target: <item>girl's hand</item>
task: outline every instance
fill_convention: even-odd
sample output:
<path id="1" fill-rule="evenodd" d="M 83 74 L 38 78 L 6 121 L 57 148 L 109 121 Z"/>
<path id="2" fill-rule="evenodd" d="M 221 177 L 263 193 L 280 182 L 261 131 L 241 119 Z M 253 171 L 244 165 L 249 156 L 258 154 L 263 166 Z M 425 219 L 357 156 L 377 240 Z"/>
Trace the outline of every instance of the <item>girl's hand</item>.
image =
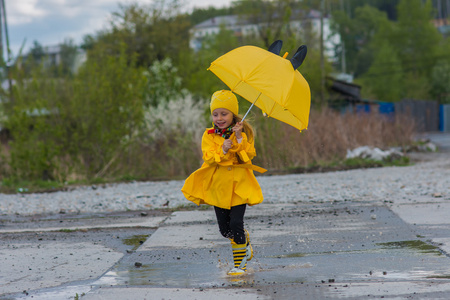
<path id="1" fill-rule="evenodd" d="M 235 133 L 236 138 L 238 139 L 242 139 L 242 135 L 241 135 L 243 127 L 243 126 L 242 122 L 237 122 L 235 126 L 232 129 Z"/>
<path id="2" fill-rule="evenodd" d="M 225 140 L 222 146 L 222 148 L 224 152 L 228 152 L 228 151 L 232 146 L 232 141 L 230 139 L 226 139 L 228 140 Z"/>

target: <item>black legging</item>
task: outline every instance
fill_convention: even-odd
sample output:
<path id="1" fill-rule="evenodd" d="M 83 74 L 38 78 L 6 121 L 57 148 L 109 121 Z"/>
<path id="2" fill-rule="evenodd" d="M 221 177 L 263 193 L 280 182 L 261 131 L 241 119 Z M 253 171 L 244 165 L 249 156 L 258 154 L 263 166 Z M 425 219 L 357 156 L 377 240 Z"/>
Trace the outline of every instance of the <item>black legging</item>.
<path id="1" fill-rule="evenodd" d="M 238 244 L 245 244 L 246 242 L 245 234 L 244 229 L 244 216 L 246 208 L 246 204 L 234 206 L 230 209 L 226 209 L 214 207 L 219 227 L 219 230 L 222 235 L 227 238 L 233 238 L 234 242 Z"/>

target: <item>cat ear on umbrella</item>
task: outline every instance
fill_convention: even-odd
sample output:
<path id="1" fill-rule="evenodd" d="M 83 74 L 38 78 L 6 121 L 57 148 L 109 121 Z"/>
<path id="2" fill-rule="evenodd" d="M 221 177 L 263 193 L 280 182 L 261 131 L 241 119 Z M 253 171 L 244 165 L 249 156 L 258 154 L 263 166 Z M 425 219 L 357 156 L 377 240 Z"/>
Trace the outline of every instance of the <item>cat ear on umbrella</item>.
<path id="1" fill-rule="evenodd" d="M 303 45 L 299 47 L 296 52 L 290 60 L 292 65 L 295 71 L 301 64 L 302 64 L 305 58 L 307 53 L 307 49 L 306 45 Z"/>
<path id="2" fill-rule="evenodd" d="M 280 40 L 278 40 L 274 42 L 269 46 L 268 51 L 273 53 L 277 55 L 279 55 L 282 47 L 282 43 L 284 43 Z"/>

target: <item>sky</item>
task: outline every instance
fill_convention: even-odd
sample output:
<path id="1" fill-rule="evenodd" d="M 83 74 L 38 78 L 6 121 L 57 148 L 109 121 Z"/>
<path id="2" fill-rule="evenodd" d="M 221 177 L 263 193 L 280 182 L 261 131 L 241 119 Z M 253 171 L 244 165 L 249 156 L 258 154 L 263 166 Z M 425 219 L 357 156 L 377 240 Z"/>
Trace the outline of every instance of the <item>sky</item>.
<path id="1" fill-rule="evenodd" d="M 81 43 L 84 35 L 89 34 L 94 34 L 98 31 L 104 29 L 108 23 L 108 19 L 112 12 L 118 11 L 120 4 L 138 3 L 139 4 L 149 4 L 153 0 L 38 0 L 5 0 L 8 31 L 9 35 L 10 47 L 13 57 L 16 57 L 24 42 L 24 53 L 32 46 L 34 41 L 38 41 L 42 46 L 50 46 L 59 44 L 63 42 L 67 39 L 72 39 L 77 45 Z M 218 7 L 229 6 L 233 0 L 184 0 L 185 8 L 190 10 L 194 7 L 204 7 L 213 6 Z"/>

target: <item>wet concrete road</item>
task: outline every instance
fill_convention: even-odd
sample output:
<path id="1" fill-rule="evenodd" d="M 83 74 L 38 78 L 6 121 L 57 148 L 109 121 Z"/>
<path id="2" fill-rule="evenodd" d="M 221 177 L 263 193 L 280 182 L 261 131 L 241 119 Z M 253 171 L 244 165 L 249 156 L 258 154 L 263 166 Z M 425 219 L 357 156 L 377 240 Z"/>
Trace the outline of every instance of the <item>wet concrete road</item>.
<path id="1" fill-rule="evenodd" d="M 242 299 L 367 299 L 375 298 L 398 299 L 450 299 L 450 261 L 446 251 L 449 225 L 411 224 L 406 222 L 383 203 L 362 203 L 345 201 L 329 203 L 306 203 L 275 205 L 260 205 L 248 209 L 246 221 L 254 245 L 255 257 L 248 265 L 248 276 L 231 278 L 225 274 L 231 267 L 231 252 L 229 242 L 219 235 L 212 210 L 161 212 L 157 215 L 141 216 L 139 212 L 82 219 L 86 229 L 49 231 L 48 226 L 55 229 L 67 222 L 66 228 L 75 228 L 80 219 L 67 216 L 34 222 L 34 230 L 28 221 L 27 231 L 36 230 L 36 232 L 8 233 L 14 227 L 24 227 L 20 220 L 5 224 L 2 229 L 2 252 L 0 286 L 3 295 L 0 299 L 74 299 L 77 295 L 83 299 L 226 299 L 234 295 Z M 45 260 L 63 260 L 47 271 L 42 262 L 36 262 L 40 252 L 11 251 L 13 247 L 27 249 L 26 244 L 38 245 L 53 257 L 41 257 Z M 132 226 L 127 228 L 127 224 L 152 224 L 151 220 L 159 221 L 158 227 Z M 8 254 L 16 253 L 14 265 L 8 264 Z M 123 228 L 109 228 L 112 219 Z M 78 256 L 71 261 L 63 256 Z M 22 255 L 25 265 L 18 263 Z"/>

